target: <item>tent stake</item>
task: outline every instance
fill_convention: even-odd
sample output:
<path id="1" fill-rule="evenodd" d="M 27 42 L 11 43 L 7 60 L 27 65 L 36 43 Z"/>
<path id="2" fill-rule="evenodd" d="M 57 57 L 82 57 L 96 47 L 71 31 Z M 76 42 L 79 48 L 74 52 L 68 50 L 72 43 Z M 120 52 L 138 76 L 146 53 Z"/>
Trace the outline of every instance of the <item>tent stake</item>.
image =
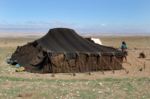
<path id="1" fill-rule="evenodd" d="M 53 73 L 52 72 L 51 77 L 55 77 L 55 74 Z"/>

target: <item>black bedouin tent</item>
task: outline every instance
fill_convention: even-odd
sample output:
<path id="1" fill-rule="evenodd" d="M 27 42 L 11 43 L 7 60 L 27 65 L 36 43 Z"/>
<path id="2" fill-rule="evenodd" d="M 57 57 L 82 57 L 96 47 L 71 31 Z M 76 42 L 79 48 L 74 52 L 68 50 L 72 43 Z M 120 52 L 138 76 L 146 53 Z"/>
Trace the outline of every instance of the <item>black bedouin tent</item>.
<path id="1" fill-rule="evenodd" d="M 56 73 L 63 72 L 61 73 L 70 72 L 85 72 L 89 71 L 106 70 L 115 70 L 122 69 L 123 53 L 120 51 L 114 48 L 96 44 L 85 39 L 77 34 L 74 30 L 65 28 L 53 28 L 55 29 L 50 29 L 50 30 L 46 35 L 39 39 L 17 48 L 17 49 L 12 55 L 11 60 L 16 62 L 21 65 L 25 67 L 27 71 L 33 72 Z"/>

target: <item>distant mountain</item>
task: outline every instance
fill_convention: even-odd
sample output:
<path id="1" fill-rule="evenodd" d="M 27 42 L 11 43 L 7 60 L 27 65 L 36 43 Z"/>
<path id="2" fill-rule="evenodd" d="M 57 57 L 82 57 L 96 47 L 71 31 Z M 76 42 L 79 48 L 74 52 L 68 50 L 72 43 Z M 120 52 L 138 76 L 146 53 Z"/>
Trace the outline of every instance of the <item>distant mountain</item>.
<path id="1" fill-rule="evenodd" d="M 7 36 L 32 36 L 30 35 L 36 36 L 40 36 L 44 35 L 48 32 L 49 28 L 2 28 L 1 26 L 0 31 L 0 37 Z M 79 29 L 77 32 L 78 33 L 83 36 L 89 36 L 87 37 L 92 36 L 92 37 L 95 36 L 150 36 L 150 33 L 128 33 L 130 32 L 126 33 L 104 33 L 100 32 L 94 33 L 82 32 L 81 33 Z"/>

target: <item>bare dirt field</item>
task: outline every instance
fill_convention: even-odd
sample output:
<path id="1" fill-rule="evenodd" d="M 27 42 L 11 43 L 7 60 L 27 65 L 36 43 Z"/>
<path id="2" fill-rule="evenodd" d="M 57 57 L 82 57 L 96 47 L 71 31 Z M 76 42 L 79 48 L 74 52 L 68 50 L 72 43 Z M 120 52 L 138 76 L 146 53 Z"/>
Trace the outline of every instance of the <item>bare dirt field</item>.
<path id="1" fill-rule="evenodd" d="M 104 74 L 101 72 L 92 72 L 90 76 L 88 73 L 76 73 L 76 76 L 74 76 L 70 73 L 61 74 L 63 73 L 55 74 L 53 78 L 52 74 L 41 74 L 25 72 L 15 72 L 16 68 L 13 66 L 9 65 L 5 62 L 6 58 L 10 56 L 15 50 L 17 46 L 23 45 L 38 38 L 39 37 L 32 37 L 4 38 L 0 38 L 0 99 L 150 99 L 150 90 L 149 92 L 150 84 L 150 37 L 138 36 L 134 36 L 130 37 L 99 37 L 104 45 L 111 46 L 117 48 L 119 48 L 122 41 L 126 41 L 129 49 L 128 51 L 129 53 L 127 58 L 129 62 L 123 62 L 123 66 L 126 70 L 118 70 L 113 73 L 112 71 L 105 71 Z M 144 52 L 147 58 L 142 59 L 138 58 L 140 52 Z"/>

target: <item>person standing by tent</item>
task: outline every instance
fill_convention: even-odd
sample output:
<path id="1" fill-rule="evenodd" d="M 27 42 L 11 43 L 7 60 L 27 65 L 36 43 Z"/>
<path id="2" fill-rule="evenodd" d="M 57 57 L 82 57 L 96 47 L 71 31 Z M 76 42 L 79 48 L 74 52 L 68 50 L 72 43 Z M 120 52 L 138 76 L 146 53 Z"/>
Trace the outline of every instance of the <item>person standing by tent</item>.
<path id="1" fill-rule="evenodd" d="M 127 56 L 128 54 L 127 49 L 127 45 L 125 41 L 123 41 L 121 45 L 121 49 L 124 55 L 125 60 L 127 61 Z"/>

